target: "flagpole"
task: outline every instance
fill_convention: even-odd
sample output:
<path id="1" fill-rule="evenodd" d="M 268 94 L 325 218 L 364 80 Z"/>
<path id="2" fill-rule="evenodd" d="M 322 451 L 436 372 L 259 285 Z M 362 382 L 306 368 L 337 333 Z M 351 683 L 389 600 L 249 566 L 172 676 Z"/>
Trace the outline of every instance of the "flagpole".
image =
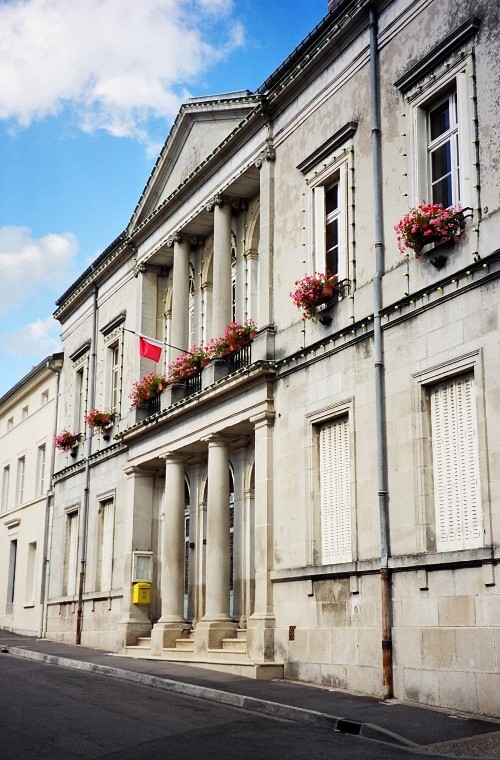
<path id="1" fill-rule="evenodd" d="M 196 355 L 193 353 L 186 349 L 182 349 L 178 347 L 171 344 L 169 344 L 163 341 L 163 345 L 174 349 L 191 355 Z M 147 339 L 148 336 L 143 335 L 136 332 L 127 328 L 123 328 L 125 332 L 126 331 L 129 332 L 139 337 L 143 337 Z M 155 341 L 161 343 L 161 341 L 157 341 L 157 339 L 150 338 Z"/>

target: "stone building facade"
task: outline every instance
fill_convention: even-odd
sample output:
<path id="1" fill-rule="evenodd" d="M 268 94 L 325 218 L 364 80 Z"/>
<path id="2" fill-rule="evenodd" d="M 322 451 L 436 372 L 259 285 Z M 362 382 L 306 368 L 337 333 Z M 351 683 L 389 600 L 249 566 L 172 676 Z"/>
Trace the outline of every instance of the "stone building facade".
<path id="1" fill-rule="evenodd" d="M 99 647 L 201 664 L 259 677 L 286 676 L 325 685 L 500 716 L 499 479 L 499 286 L 500 256 L 497 8 L 493 1 L 361 0 L 334 4 L 317 27 L 257 91 L 191 100 L 182 107 L 127 228 L 56 303 L 65 348 L 58 427 L 72 426 L 84 439 L 75 452 L 57 454 L 46 635 Z M 146 409 L 130 407 L 131 384 L 151 370 L 163 370 L 179 353 L 222 336 L 230 322 L 252 319 L 258 329 L 249 347 L 210 362 L 186 382 L 169 385 Z M 394 225 L 425 201 L 463 209 L 455 218 L 455 240 L 400 252 Z M 304 319 L 290 297 L 297 280 L 328 268 L 337 278 L 337 286 L 312 319 Z M 101 434 L 84 427 L 83 416 L 92 408 L 113 410 L 113 428 Z M 138 334 L 156 338 L 164 347 L 160 365 L 140 356 Z M 151 603 L 138 603 L 138 582 L 151 583 Z"/>
<path id="2" fill-rule="evenodd" d="M 51 481 L 54 463 L 54 449 L 53 442 L 57 412 L 58 386 L 63 357 L 62 353 L 47 357 L 0 399 L 0 454 L 2 473 L 1 477 L 0 528 L 0 628 L 28 635 L 42 636 L 46 630 L 45 605 L 48 572 L 48 542 L 52 504 Z"/>

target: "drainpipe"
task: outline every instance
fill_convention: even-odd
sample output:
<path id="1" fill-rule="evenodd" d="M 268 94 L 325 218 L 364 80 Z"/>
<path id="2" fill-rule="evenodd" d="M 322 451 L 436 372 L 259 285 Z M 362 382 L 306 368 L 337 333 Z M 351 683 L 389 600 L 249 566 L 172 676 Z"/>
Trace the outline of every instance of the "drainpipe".
<path id="1" fill-rule="evenodd" d="M 45 499 L 45 518 L 43 544 L 43 553 L 40 592 L 40 613 L 39 638 L 43 638 L 45 634 L 47 626 L 47 609 L 46 602 L 48 590 L 49 573 L 50 569 L 49 560 L 49 537 L 51 533 L 50 529 L 51 499 L 53 495 L 53 478 L 55 466 L 55 457 L 54 446 L 52 446 L 48 482 L 48 486 Z M 57 433 L 59 400 L 60 384 L 60 373 L 63 363 L 63 354 L 59 353 L 53 355 L 46 363 L 46 368 L 56 374 L 55 405 L 53 428 L 53 441 Z"/>
<path id="2" fill-rule="evenodd" d="M 383 339 L 381 324 L 382 294 L 382 279 L 384 271 L 384 252 L 382 165 L 380 114 L 380 98 L 377 23 L 375 11 L 371 6 L 369 10 L 370 56 L 371 111 L 372 128 L 371 132 L 374 202 L 375 240 L 375 254 L 376 270 L 373 282 L 374 304 L 374 330 L 376 426 L 377 473 L 381 544 L 380 570 L 381 586 L 381 621 L 382 637 L 383 699 L 390 699 L 393 695 L 393 673 L 391 627 L 391 580 L 388 562 L 390 551 L 389 515 L 388 508 L 387 453 L 385 413 Z"/>
<path id="3" fill-rule="evenodd" d="M 85 448 L 84 455 L 85 459 L 84 490 L 80 528 L 80 565 L 75 644 L 80 645 L 83 620 L 83 597 L 86 573 L 87 549 L 87 541 L 90 483 L 90 457 L 92 452 L 93 434 L 93 429 L 91 426 L 85 440 Z M 88 408 L 93 410 L 95 403 L 95 374 L 97 351 L 97 308 L 98 288 L 96 284 L 94 288 L 92 314 L 92 348 L 90 359 L 88 385 L 89 389 Z"/>

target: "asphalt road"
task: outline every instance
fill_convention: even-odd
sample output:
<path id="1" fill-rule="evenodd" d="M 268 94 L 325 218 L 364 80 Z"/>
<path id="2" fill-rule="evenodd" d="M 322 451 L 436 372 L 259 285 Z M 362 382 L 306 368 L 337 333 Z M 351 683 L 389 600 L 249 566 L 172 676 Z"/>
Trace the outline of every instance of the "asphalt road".
<path id="1" fill-rule="evenodd" d="M 131 683 L 117 681 L 103 676 L 5 656 L 0 659 L 0 760 L 82 760 L 104 758 L 124 760 L 200 760 L 234 758 L 241 760 L 333 760 L 408 760 L 417 756 L 411 751 L 309 725 L 259 716 L 243 710 Z M 438 756 L 426 755 L 427 760 Z"/>

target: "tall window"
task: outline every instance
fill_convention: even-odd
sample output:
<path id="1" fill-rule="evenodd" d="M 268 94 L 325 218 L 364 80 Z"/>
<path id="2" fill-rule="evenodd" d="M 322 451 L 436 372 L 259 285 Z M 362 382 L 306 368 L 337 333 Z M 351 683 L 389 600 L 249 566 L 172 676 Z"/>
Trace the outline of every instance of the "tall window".
<path id="1" fill-rule="evenodd" d="M 18 459 L 17 464 L 17 470 L 16 493 L 16 504 L 22 504 L 24 499 L 25 472 L 25 457 L 23 456 Z"/>
<path id="2" fill-rule="evenodd" d="M 483 527 L 481 506 L 475 392 L 474 376 L 465 376 L 450 379 L 430 388 L 430 406 L 436 530 L 437 551 L 450 551 L 483 546 Z"/>
<path id="3" fill-rule="evenodd" d="M 34 605 L 35 601 L 36 587 L 36 566 L 37 542 L 32 542 L 28 544 L 26 575 L 25 600 L 25 605 L 28 606 Z"/>
<path id="4" fill-rule="evenodd" d="M 37 452 L 37 494 L 41 495 L 45 492 L 46 472 L 46 445 L 44 444 L 39 446 Z"/>
<path id="5" fill-rule="evenodd" d="M 414 183 L 413 201 L 418 204 L 424 200 L 443 204 L 444 208 L 460 203 L 464 206 L 475 206 L 474 186 L 477 182 L 476 171 L 472 158 L 474 103 L 471 88 L 472 65 L 469 61 L 463 69 L 458 71 L 444 82 L 439 82 L 431 89 L 425 88 L 423 93 L 410 96 L 413 106 L 413 146 L 412 150 Z"/>
<path id="6" fill-rule="evenodd" d="M 334 174 L 325 178 L 322 184 L 316 185 L 313 189 L 314 219 L 314 269 L 323 272 L 328 271 L 332 274 L 337 274 L 339 281 L 347 279 L 349 270 L 347 237 L 347 161 Z"/>
<path id="7" fill-rule="evenodd" d="M 86 392 L 85 371 L 85 367 L 81 367 L 75 371 L 74 403 L 75 416 L 74 421 L 75 428 L 77 432 L 84 430 L 84 416 L 86 412 Z"/>
<path id="8" fill-rule="evenodd" d="M 63 589 L 62 593 L 71 596 L 75 596 L 77 589 L 78 551 L 79 521 L 79 512 L 76 510 L 67 514 L 66 525 L 63 577 Z"/>
<path id="9" fill-rule="evenodd" d="M 96 579 L 96 590 L 105 591 L 110 591 L 112 587 L 113 540 L 114 530 L 114 498 L 109 498 L 99 503 L 97 542 Z"/>
<path id="10" fill-rule="evenodd" d="M 10 478 L 10 466 L 6 465 L 3 469 L 2 482 L 2 512 L 6 512 L 9 507 L 9 500 Z"/>
<path id="11" fill-rule="evenodd" d="M 431 201 L 435 203 L 440 203 L 445 207 L 458 203 L 460 199 L 460 162 L 458 138 L 457 101 L 456 90 L 448 95 L 428 112 L 428 128 L 429 142 L 428 147 L 430 175 Z"/>
<path id="12" fill-rule="evenodd" d="M 109 365 L 109 385 L 110 391 L 109 396 L 110 406 L 112 410 L 118 412 L 120 407 L 121 369 L 120 354 L 119 342 L 118 342 L 109 347 L 108 351 Z"/>
<path id="13" fill-rule="evenodd" d="M 346 562 L 352 561 L 351 516 L 350 468 L 349 426 L 347 417 L 342 417 L 323 425 L 319 432 L 320 492 L 322 564 Z"/>
<path id="14" fill-rule="evenodd" d="M 189 269 L 189 288 L 188 311 L 188 346 L 195 345 L 195 271 L 193 266 L 190 262 Z"/>
<path id="15" fill-rule="evenodd" d="M 8 577 L 6 614 L 12 614 L 13 606 L 15 595 L 16 580 L 17 560 L 17 539 L 15 539 L 10 541 L 9 561 Z"/>

